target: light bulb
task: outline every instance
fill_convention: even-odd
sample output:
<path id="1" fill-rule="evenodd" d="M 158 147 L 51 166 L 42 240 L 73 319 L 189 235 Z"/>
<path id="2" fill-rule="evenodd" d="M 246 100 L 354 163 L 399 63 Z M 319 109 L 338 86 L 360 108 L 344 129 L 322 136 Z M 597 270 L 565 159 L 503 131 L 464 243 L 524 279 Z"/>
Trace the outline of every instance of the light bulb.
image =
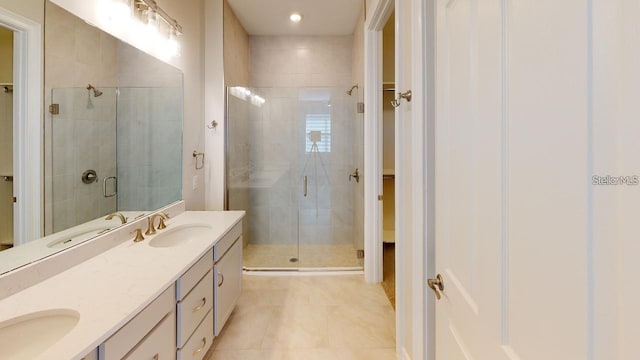
<path id="1" fill-rule="evenodd" d="M 302 15 L 298 13 L 292 13 L 290 16 L 290 20 L 295 23 L 299 23 L 302 19 Z"/>

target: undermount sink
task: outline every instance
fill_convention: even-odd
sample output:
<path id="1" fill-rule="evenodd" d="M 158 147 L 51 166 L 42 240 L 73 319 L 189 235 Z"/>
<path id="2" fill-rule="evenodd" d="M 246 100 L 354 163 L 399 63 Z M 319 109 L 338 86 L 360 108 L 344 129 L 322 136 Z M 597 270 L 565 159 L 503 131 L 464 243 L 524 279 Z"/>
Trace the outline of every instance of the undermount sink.
<path id="1" fill-rule="evenodd" d="M 204 234 L 213 228 L 207 224 L 185 224 L 164 230 L 149 241 L 149 245 L 153 247 L 171 247 L 187 243 L 204 235 Z"/>
<path id="2" fill-rule="evenodd" d="M 81 229 L 72 233 L 63 235 L 47 244 L 47 247 L 51 248 L 56 247 L 65 247 L 71 245 L 71 243 L 78 243 L 89 239 L 95 236 L 103 233 L 110 230 L 110 228 L 103 226 L 99 226 L 97 227 L 87 228 Z"/>
<path id="3" fill-rule="evenodd" d="M 8 320 L 0 323 L 0 339 L 2 339 L 2 344 L 0 347 L 0 359 L 31 359 L 36 357 L 44 352 L 61 339 L 75 327 L 80 318 L 80 314 L 76 311 L 65 309 L 56 309 L 32 313 Z"/>

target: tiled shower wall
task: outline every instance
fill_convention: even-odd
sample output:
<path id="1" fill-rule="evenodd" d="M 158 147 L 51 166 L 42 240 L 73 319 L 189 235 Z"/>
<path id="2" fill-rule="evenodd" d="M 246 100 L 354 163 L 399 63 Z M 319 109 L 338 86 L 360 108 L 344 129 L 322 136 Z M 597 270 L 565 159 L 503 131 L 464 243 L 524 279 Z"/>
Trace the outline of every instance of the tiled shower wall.
<path id="1" fill-rule="evenodd" d="M 356 101 L 364 103 L 364 79 L 365 75 L 364 66 L 364 59 L 365 55 L 364 48 L 364 32 L 365 26 L 364 11 L 363 11 L 356 25 L 354 34 L 352 64 L 353 82 L 359 85 L 359 89 L 354 93 L 354 97 L 358 97 Z M 355 249 L 364 249 L 364 181 L 354 189 L 354 232 L 353 241 Z M 353 156 L 354 166 L 360 169 L 362 177 L 366 179 L 367 173 L 366 169 L 364 165 L 364 113 L 356 113 L 355 117 L 354 128 Z"/>
<path id="2" fill-rule="evenodd" d="M 344 93 L 344 88 L 253 88 L 249 90 L 264 99 L 264 103 L 259 104 L 232 94 L 229 98 L 230 145 L 229 152 L 229 204 L 231 209 L 248 209 L 248 242 L 255 244 L 295 244 L 299 240 L 301 245 L 322 244 L 344 244 L 353 242 L 353 191 L 357 183 L 348 181 L 348 174 L 352 171 L 353 163 L 351 154 L 354 131 L 353 99 Z M 330 148 L 322 148 L 320 152 L 309 152 L 307 126 L 308 116 L 325 116 L 331 124 L 331 135 L 323 137 L 321 143 L 330 141 Z M 306 175 L 308 180 L 307 197 L 303 193 L 303 179 Z"/>
<path id="3" fill-rule="evenodd" d="M 352 243 L 354 236 L 354 188 L 359 185 L 348 181 L 348 174 L 354 169 L 355 123 L 355 99 L 344 94 L 352 85 L 353 36 L 251 36 L 250 41 L 250 72 L 251 92 L 265 99 L 264 105 L 229 97 L 229 116 L 230 132 L 230 182 L 238 186 L 230 186 L 230 207 L 248 208 L 250 242 L 260 244 L 290 244 L 298 241 L 302 244 Z M 331 120 L 331 151 L 314 154 L 306 151 L 306 123 L 308 114 L 329 116 Z M 308 176 L 308 197 L 302 195 L 302 178 Z"/>
<path id="4" fill-rule="evenodd" d="M 353 36 L 250 36 L 250 77 L 251 87 L 257 88 L 274 87 L 345 87 L 345 92 L 352 84 L 352 59 Z"/>
<path id="5" fill-rule="evenodd" d="M 141 210 L 145 211 L 154 210 L 181 199 L 182 169 L 181 165 L 182 149 L 182 88 L 172 87 L 162 88 L 120 88 L 119 92 L 117 116 L 118 126 L 118 209 L 122 211 Z"/>
<path id="6" fill-rule="evenodd" d="M 103 93 L 100 97 L 95 97 L 83 88 L 65 88 L 63 89 L 53 89 L 52 101 L 59 104 L 60 113 L 51 117 L 52 175 L 52 231 L 56 232 L 92 220 L 116 210 L 116 197 L 104 197 L 103 180 L 106 177 L 116 176 L 116 92 L 114 88 L 100 88 Z M 83 173 L 89 169 L 97 171 L 97 181 L 89 184 L 83 183 L 81 179 Z M 108 182 L 107 193 L 114 193 L 113 183 Z"/>

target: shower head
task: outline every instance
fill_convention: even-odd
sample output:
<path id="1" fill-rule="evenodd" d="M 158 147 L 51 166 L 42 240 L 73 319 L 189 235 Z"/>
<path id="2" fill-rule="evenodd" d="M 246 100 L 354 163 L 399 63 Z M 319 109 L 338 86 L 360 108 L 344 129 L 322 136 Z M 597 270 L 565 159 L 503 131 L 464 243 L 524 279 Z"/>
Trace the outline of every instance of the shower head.
<path id="1" fill-rule="evenodd" d="M 351 87 L 352 88 L 347 91 L 346 92 L 347 95 L 351 96 L 354 89 L 358 89 L 359 88 L 358 84 L 355 84 L 355 85 Z"/>
<path id="2" fill-rule="evenodd" d="M 94 97 L 98 97 L 102 95 L 104 93 L 93 86 L 94 85 L 88 84 L 87 88 L 85 89 L 93 91 Z"/>

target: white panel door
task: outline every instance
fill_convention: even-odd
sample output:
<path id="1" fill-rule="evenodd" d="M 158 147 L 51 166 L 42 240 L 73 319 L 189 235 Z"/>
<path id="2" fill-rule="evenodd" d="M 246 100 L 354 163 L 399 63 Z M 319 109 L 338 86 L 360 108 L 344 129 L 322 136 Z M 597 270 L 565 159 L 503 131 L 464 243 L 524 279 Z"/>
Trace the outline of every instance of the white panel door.
<path id="1" fill-rule="evenodd" d="M 620 143 L 601 137 L 594 130 L 613 133 L 616 120 L 604 121 L 604 116 L 614 117 L 620 106 L 599 87 L 606 85 L 614 91 L 622 90 L 601 72 L 612 71 L 620 82 L 629 83 L 607 51 L 612 46 L 623 59 L 628 47 L 611 45 L 623 41 L 611 34 L 619 31 L 630 47 L 638 47 L 637 27 L 618 25 L 626 10 L 638 10 L 632 1 L 524 0 L 445 0 L 437 2 L 436 127 L 436 270 L 443 278 L 444 290 L 436 308 L 436 359 L 543 359 L 547 360 L 616 359 L 616 335 L 607 334 L 596 326 L 606 324 L 616 334 L 637 337 L 639 331 L 621 327 L 624 316 L 613 316 L 617 290 L 636 300 L 638 292 L 622 285 L 611 285 L 597 273 L 617 274 L 606 266 L 617 263 L 616 251 L 609 251 L 605 257 L 593 249 L 605 249 L 604 243 L 624 247 L 623 241 L 613 241 L 622 227 L 609 218 L 597 218 L 608 195 L 596 193 L 591 180 L 599 165 L 619 162 Z M 639 161 L 617 171 L 640 172 Z M 626 274 L 638 274 L 638 268 L 627 264 Z M 626 128 L 638 136 L 638 126 L 627 124 Z M 639 73 L 630 66 L 627 76 Z M 625 349 L 634 347 L 629 341 Z"/>
<path id="2" fill-rule="evenodd" d="M 491 350 L 490 345 L 500 344 L 499 320 L 501 259 L 502 159 L 502 135 L 500 65 L 500 10 L 498 1 L 453 0 L 438 2 L 437 12 L 436 161 L 436 269 L 442 276 L 444 283 L 443 297 L 436 305 L 436 359 L 503 359 L 505 354 Z"/>

